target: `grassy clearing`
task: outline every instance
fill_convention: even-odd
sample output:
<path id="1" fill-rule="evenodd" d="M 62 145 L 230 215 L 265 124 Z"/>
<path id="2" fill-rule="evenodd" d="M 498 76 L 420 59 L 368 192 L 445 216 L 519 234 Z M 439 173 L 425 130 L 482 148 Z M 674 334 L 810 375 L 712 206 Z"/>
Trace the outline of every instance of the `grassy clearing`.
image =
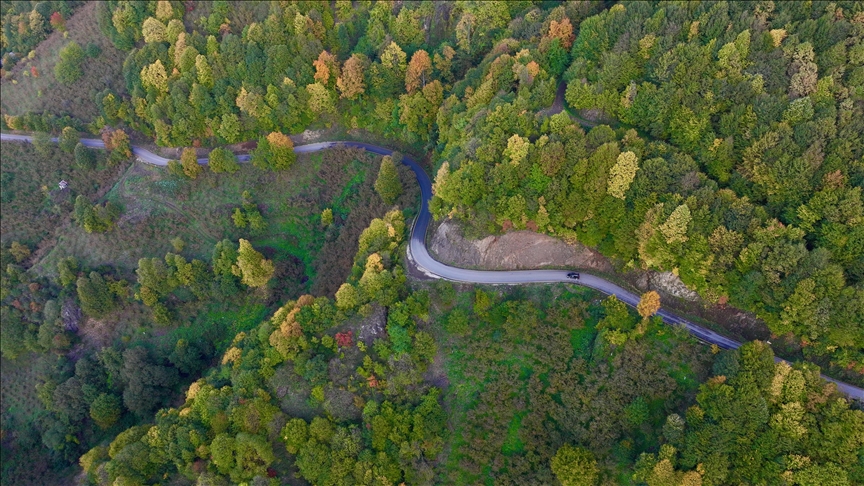
<path id="1" fill-rule="evenodd" d="M 344 248 L 355 248 L 358 236 L 372 218 L 383 216 L 387 209 L 373 188 L 380 158 L 356 149 L 335 149 L 313 154 L 301 154 L 292 169 L 277 173 L 265 172 L 245 163 L 236 174 L 216 174 L 206 171 L 195 181 L 170 175 L 165 168 L 139 163 L 133 164 L 102 197 L 124 208 L 124 212 L 115 229 L 105 234 L 89 234 L 74 225 L 67 225 L 53 249 L 34 266 L 40 274 L 53 275 L 56 271 L 56 261 L 72 254 L 90 268 L 109 264 L 130 277 L 141 257 L 162 257 L 168 252 L 175 252 L 170 240 L 180 237 L 185 243 L 183 256 L 209 261 L 213 246 L 218 240 L 245 238 L 268 257 L 283 264 L 280 275 L 293 281 L 297 291 L 332 295 L 351 270 L 353 252 Z M 244 191 L 248 191 L 267 224 L 266 229 L 257 231 L 235 227 L 231 214 L 242 205 Z M 410 208 L 418 198 L 416 184 L 409 174 L 402 173 L 406 190 L 398 204 Z M 320 214 L 325 208 L 334 208 L 335 223 L 327 229 L 321 225 Z"/>
<path id="2" fill-rule="evenodd" d="M 174 329 L 160 337 L 159 341 L 163 346 L 172 347 L 180 339 L 184 339 L 190 342 L 211 342 L 216 349 L 215 356 L 221 356 L 228 347 L 231 341 L 238 333 L 248 331 L 263 321 L 270 314 L 270 310 L 259 302 L 238 303 L 234 302 L 208 302 L 205 308 L 201 309 L 188 324 Z"/>
<path id="3" fill-rule="evenodd" d="M 62 115 L 68 114 L 88 123 L 98 115 L 98 110 L 91 95 L 108 88 L 117 93 L 125 93 L 125 83 L 122 76 L 122 67 L 126 53 L 115 48 L 99 29 L 97 18 L 97 9 L 102 7 L 99 2 L 91 2 L 78 10 L 67 22 L 68 37 L 64 37 L 63 33 L 54 32 L 34 50 L 36 54 L 32 60 L 24 59 L 11 71 L 11 77 L 1 80 L 2 98 L 0 105 L 4 114 L 19 115 L 28 112 L 48 112 Z M 58 82 L 53 73 L 60 49 L 73 40 L 85 49 L 90 43 L 99 46 L 101 53 L 96 59 L 86 58 L 82 65 L 83 76 L 69 86 Z M 30 74 L 31 66 L 38 70 L 38 78 Z"/>

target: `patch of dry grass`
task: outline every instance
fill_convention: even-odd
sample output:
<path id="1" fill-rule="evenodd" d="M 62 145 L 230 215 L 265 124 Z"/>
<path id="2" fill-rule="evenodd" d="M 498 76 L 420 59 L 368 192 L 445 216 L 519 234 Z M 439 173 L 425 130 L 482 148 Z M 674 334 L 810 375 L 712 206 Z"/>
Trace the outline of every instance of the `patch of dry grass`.
<path id="1" fill-rule="evenodd" d="M 125 83 L 122 76 L 122 66 L 127 54 L 115 48 L 99 29 L 97 17 L 98 2 L 91 2 L 78 10 L 67 22 L 68 37 L 60 32 L 54 32 L 34 49 L 36 56 L 33 60 L 23 59 L 12 69 L 10 77 L 2 80 L 0 87 L 2 94 L 0 101 L 0 111 L 5 114 L 18 115 L 29 112 L 41 112 L 46 111 L 60 115 L 68 114 L 88 123 L 98 115 L 98 109 L 91 95 L 108 88 L 117 93 L 125 93 Z M 60 49 L 73 40 L 83 48 L 92 43 L 98 45 L 103 52 L 95 59 L 86 58 L 82 65 L 83 76 L 69 86 L 58 82 L 53 73 Z M 29 76 L 31 65 L 37 69 L 38 77 Z"/>

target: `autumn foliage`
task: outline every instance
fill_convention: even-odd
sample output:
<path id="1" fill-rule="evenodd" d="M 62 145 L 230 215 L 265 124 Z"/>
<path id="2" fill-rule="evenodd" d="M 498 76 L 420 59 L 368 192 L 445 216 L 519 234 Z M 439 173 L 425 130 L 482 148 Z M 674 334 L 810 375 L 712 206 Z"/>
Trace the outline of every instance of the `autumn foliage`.
<path id="1" fill-rule="evenodd" d="M 574 41 L 573 26 L 568 18 L 565 18 L 560 21 L 552 20 L 549 27 L 549 37 L 553 39 L 560 39 L 562 48 L 569 49 Z"/>
<path id="2" fill-rule="evenodd" d="M 348 331 L 335 334 L 334 338 L 336 342 L 339 347 L 348 347 L 352 346 L 353 342 L 353 331 L 349 330 Z"/>
<path id="3" fill-rule="evenodd" d="M 317 60 L 313 61 L 313 65 L 316 70 L 314 77 L 314 79 L 324 85 L 328 84 L 331 78 L 336 79 L 339 77 L 339 72 L 338 61 L 335 55 L 331 54 L 325 50 L 320 53 Z"/>
<path id="4" fill-rule="evenodd" d="M 637 306 L 637 312 L 644 318 L 650 317 L 657 313 L 661 307 L 660 296 L 656 291 L 649 291 L 642 295 Z"/>
<path id="5" fill-rule="evenodd" d="M 412 57 L 407 68 L 405 81 L 406 85 L 406 92 L 412 93 L 419 88 L 424 87 L 432 69 L 432 62 L 427 52 L 423 50 L 418 50 Z"/>
<path id="6" fill-rule="evenodd" d="M 65 20 L 63 16 L 60 12 L 54 12 L 50 17 L 50 23 L 53 28 L 63 33 L 66 29 L 65 24 Z"/>

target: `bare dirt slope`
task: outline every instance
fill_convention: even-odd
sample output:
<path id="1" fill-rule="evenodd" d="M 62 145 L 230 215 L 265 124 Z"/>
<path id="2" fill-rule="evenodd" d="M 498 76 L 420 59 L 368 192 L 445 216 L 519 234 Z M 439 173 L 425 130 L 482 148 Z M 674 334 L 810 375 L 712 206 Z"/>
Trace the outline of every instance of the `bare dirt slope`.
<path id="1" fill-rule="evenodd" d="M 510 270 L 548 268 L 577 268 L 598 270 L 604 272 L 612 272 L 612 264 L 597 252 L 580 244 L 571 245 L 552 237 L 530 231 L 517 231 L 495 236 L 489 236 L 480 240 L 468 240 L 463 234 L 457 223 L 448 219 L 438 226 L 432 234 L 429 249 L 434 258 L 444 263 L 458 267 L 497 270 Z"/>

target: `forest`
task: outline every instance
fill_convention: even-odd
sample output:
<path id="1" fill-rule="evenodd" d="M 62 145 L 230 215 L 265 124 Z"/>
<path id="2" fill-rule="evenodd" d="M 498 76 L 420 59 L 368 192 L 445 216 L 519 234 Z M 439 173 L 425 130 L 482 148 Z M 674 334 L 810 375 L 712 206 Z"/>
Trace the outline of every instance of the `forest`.
<path id="1" fill-rule="evenodd" d="M 447 484 L 848 485 L 864 483 L 864 411 L 820 378 L 819 371 L 860 386 L 864 383 L 864 9 L 860 2 L 351 1 L 62 1 L 3 2 L 0 129 L 35 134 L 32 145 L 3 142 L 0 235 L 0 353 L 2 357 L 2 484 L 162 484 L 349 485 Z M 364 140 L 396 148 L 420 161 L 433 178 L 432 217 L 455 220 L 473 237 L 526 229 L 597 248 L 619 272 L 669 271 L 698 294 L 705 307 L 743 311 L 759 320 L 774 345 L 756 340 L 733 352 L 707 347 L 653 315 L 587 289 L 566 285 L 494 287 L 423 280 L 412 274 L 404 254 L 420 191 L 398 156 L 378 157 L 343 147 L 311 155 L 293 153 L 294 146 L 311 140 Z M 132 160 L 132 143 L 172 158 L 165 169 Z M 101 138 L 107 151 L 87 149 L 81 138 Z M 795 364 L 775 363 L 774 349 Z"/>

